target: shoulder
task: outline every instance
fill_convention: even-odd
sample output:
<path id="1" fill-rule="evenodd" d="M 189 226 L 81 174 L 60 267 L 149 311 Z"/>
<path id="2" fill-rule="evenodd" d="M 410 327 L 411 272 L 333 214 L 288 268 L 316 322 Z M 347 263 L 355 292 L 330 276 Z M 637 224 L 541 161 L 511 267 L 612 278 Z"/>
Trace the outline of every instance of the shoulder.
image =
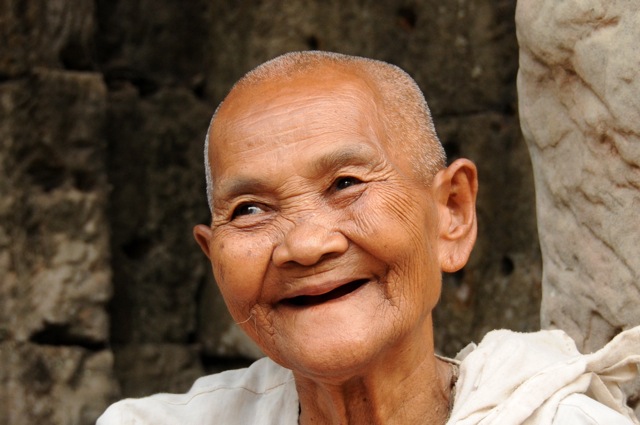
<path id="1" fill-rule="evenodd" d="M 133 425 L 152 424 L 157 425 L 180 424 L 254 424 L 287 423 L 281 419 L 291 416 L 296 422 L 298 400 L 292 373 L 264 357 L 252 364 L 249 368 L 224 372 L 199 378 L 186 394 L 160 394 L 138 399 L 125 399 L 109 407 L 98 421 L 96 425 L 128 424 Z"/>
<path id="2" fill-rule="evenodd" d="M 572 394 L 560 402 L 555 416 L 553 420 L 554 425 L 572 424 L 581 425 L 612 425 L 633 424 L 630 420 L 616 411 L 602 404 L 583 394 Z"/>

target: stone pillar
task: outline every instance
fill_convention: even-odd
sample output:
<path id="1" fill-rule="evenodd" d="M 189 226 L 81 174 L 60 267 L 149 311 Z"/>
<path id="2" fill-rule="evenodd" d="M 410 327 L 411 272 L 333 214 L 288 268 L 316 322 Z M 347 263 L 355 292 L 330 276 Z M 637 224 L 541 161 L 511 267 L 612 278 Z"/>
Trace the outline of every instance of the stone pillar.
<path id="1" fill-rule="evenodd" d="M 518 1 L 516 17 L 520 54 L 518 85 L 521 123 L 534 165 L 539 233 L 543 260 L 543 298 L 541 315 L 542 327 L 563 328 L 577 341 L 579 348 L 588 352 L 600 347 L 622 330 L 640 324 L 640 151 L 640 3 L 621 0 L 559 1 L 549 0 Z"/>

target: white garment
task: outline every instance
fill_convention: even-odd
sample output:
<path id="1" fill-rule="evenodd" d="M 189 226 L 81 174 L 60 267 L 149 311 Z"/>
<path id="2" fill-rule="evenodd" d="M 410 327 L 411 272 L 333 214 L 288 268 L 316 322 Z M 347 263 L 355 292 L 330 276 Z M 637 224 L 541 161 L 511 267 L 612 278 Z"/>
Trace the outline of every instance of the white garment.
<path id="1" fill-rule="evenodd" d="M 97 425 L 265 425 L 269 424 L 296 425 L 298 421 L 298 397 L 292 372 L 278 365 L 266 357 L 255 362 L 247 369 L 227 371 L 198 379 L 187 394 L 159 394 L 139 399 L 126 399 L 112 405 L 98 420 Z"/>
<path id="2" fill-rule="evenodd" d="M 480 345 L 467 354 L 463 351 L 457 358 L 462 359 L 453 410 L 448 425 L 579 424 L 639 424 L 638 420 L 627 405 L 619 384 L 637 377 L 640 360 L 640 326 L 620 334 L 602 349 L 593 354 L 583 355 L 579 353 L 573 340 L 561 331 L 546 331 L 524 334 L 503 330 L 488 333 Z"/>
<path id="3" fill-rule="evenodd" d="M 460 369 L 453 409 L 448 425 L 498 424 L 555 425 L 640 424 L 631 411 L 624 404 L 624 398 L 617 384 L 637 376 L 640 360 L 640 326 L 620 335 L 604 348 L 593 354 L 581 356 L 572 340 L 561 331 L 545 331 L 529 334 L 520 334 L 508 331 L 495 331 L 488 334 L 479 346 L 461 356 Z M 187 394 L 160 394 L 140 399 L 127 399 L 112 405 L 98 421 L 97 425 L 202 425 L 213 424 L 236 425 L 297 425 L 299 403 L 292 372 L 265 358 L 256 362 L 246 369 L 225 372 L 200 378 Z"/>

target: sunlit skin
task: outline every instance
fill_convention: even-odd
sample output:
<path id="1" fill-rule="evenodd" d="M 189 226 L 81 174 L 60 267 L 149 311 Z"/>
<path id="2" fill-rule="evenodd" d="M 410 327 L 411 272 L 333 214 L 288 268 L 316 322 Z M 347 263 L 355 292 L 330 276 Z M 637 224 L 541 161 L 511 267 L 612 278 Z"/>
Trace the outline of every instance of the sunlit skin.
<path id="1" fill-rule="evenodd" d="M 301 405 L 301 424 L 391 424 L 444 423 L 448 412 L 450 366 L 434 357 L 431 313 L 440 295 L 441 271 L 455 271 L 464 265 L 475 240 L 475 196 L 477 188 L 475 167 L 468 160 L 458 160 L 427 183 L 412 170 L 411 159 L 403 157 L 384 132 L 378 98 L 367 78 L 330 64 L 288 81 L 272 81 L 230 93 L 210 130 L 210 158 L 214 183 L 212 224 L 195 226 L 194 236 L 211 262 L 214 274 L 232 316 L 269 357 L 294 372 Z"/>

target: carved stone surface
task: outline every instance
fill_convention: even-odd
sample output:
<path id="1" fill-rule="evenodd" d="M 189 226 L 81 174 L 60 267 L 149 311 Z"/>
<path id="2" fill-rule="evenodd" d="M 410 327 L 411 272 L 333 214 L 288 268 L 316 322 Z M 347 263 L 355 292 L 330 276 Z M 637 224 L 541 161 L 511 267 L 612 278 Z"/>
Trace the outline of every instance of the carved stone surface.
<path id="1" fill-rule="evenodd" d="M 139 397 L 161 392 L 186 392 L 197 378 L 204 375 L 200 357 L 200 351 L 197 346 L 182 344 L 127 344 L 115 348 L 115 367 L 116 375 L 121 385 L 122 393 L 130 397 Z"/>
<path id="2" fill-rule="evenodd" d="M 25 75 L 34 67 L 61 68 L 80 70 L 91 69 L 91 44 L 94 31 L 94 17 L 95 9 L 94 0 L 48 0 L 44 2 L 29 2 L 10 0 L 0 0 L 0 77 L 16 77 Z"/>
<path id="3" fill-rule="evenodd" d="M 109 338 L 109 319 L 105 305 L 111 296 L 111 268 L 109 262 L 109 229 L 106 211 L 107 195 L 105 127 L 107 92 L 101 73 L 90 72 L 92 39 L 94 34 L 94 0 L 54 0 L 43 2 L 22 2 L 7 0 L 0 3 L 0 365 L 0 423 L 16 425 L 39 423 L 58 425 L 89 425 L 108 404 L 119 397 L 118 384 L 114 378 L 112 352 L 103 349 Z"/>
<path id="4" fill-rule="evenodd" d="M 640 247 L 640 79 L 640 3 L 624 1 L 533 1 L 519 2 L 517 18 L 518 36 L 521 47 L 519 80 L 520 110 L 523 131 L 530 148 L 535 174 L 540 239 L 544 262 L 544 294 L 542 321 L 544 327 L 558 327 L 567 330 L 584 350 L 599 348 L 621 330 L 640 324 Z"/>
<path id="5" fill-rule="evenodd" d="M 40 70 L 30 78 L 3 85 L 0 91 L 0 108 L 3 118 L 0 133 L 3 149 L 1 161 L 0 242 L 0 319 L 2 334 L 17 341 L 102 344 L 108 340 L 108 317 L 104 306 L 111 296 L 106 198 L 107 188 L 105 171 L 103 127 L 106 110 L 106 89 L 100 76 L 96 74 Z"/>
<path id="6" fill-rule="evenodd" d="M 88 350 L 78 347 L 51 346 L 26 343 L 2 342 L 0 348 L 0 423 L 14 425 L 48 424 L 55 425 L 87 425 L 92 423 L 108 404 L 117 398 L 117 384 L 113 376 L 113 354 L 106 350 L 96 351 Z"/>
<path id="7" fill-rule="evenodd" d="M 111 88 L 107 129 L 109 145 L 109 179 L 112 186 L 109 215 L 112 228 L 111 238 L 114 297 L 112 311 L 112 340 L 113 344 L 166 343 L 187 343 L 195 337 L 196 329 L 198 291 L 209 271 L 204 257 L 192 236 L 192 225 L 209 220 L 204 190 L 204 170 L 202 156 L 202 140 L 212 112 L 210 108 L 200 102 L 188 91 L 181 89 L 164 89 L 144 99 L 133 85 L 124 83 Z"/>
<path id="8" fill-rule="evenodd" d="M 518 2 L 517 18 L 518 38 L 521 47 L 518 83 L 521 122 L 534 165 L 540 239 L 544 268 L 543 281 L 542 326 L 565 329 L 586 353 L 599 348 L 620 331 L 640 324 L 640 107 L 640 4 L 636 2 L 611 0 L 572 1 L 530 0 Z M 630 404 L 638 403 L 640 385 L 636 384 Z"/>

